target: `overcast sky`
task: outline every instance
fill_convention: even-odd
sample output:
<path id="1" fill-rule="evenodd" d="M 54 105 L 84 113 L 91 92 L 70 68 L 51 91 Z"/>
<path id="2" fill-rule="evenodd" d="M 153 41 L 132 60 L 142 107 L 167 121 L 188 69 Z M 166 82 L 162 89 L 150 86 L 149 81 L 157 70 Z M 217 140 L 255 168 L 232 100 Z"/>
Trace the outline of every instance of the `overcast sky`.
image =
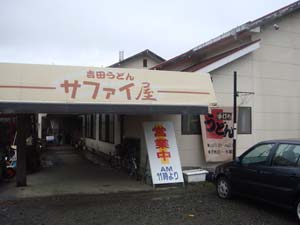
<path id="1" fill-rule="evenodd" d="M 110 0 L 106 1 L 96 0 L 0 0 L 0 62 L 12 62 L 52 64 L 100 66 L 107 66 L 118 61 L 119 50 L 124 50 L 125 58 L 144 50 L 149 49 L 164 58 L 169 59 L 188 50 L 237 26 L 271 12 L 295 1 L 295 0 L 192 0 L 126 0 Z"/>

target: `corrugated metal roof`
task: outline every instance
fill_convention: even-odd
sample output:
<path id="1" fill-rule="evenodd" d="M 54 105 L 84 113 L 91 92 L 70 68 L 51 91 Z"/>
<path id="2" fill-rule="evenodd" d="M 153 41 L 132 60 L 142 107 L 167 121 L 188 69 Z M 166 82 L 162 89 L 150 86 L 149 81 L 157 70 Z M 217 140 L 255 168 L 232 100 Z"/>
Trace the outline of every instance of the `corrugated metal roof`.
<path id="1" fill-rule="evenodd" d="M 209 58 L 194 65 L 184 69 L 184 70 L 181 71 L 188 72 L 194 72 L 204 67 L 222 59 L 239 51 L 255 43 L 260 41 L 260 39 L 259 39 L 240 46 L 227 51 L 217 55 Z"/>

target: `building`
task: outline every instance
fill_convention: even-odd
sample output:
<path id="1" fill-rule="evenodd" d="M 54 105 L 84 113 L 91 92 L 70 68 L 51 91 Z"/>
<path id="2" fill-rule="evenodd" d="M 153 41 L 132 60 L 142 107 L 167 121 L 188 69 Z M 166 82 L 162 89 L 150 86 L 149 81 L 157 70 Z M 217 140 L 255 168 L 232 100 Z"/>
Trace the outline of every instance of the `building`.
<path id="1" fill-rule="evenodd" d="M 142 161 L 144 152 L 143 140 L 134 134 L 129 137 L 128 132 L 132 132 L 134 127 L 126 117 L 130 115 L 150 115 L 192 113 L 207 114 L 210 105 L 214 105 L 217 103 L 210 75 L 206 73 L 198 76 L 193 73 L 189 73 L 135 69 L 90 67 L 46 65 L 7 63 L 0 63 L 0 74 L 8 74 L 8 76 L 0 76 L 1 83 L 0 90 L 0 113 L 17 114 L 17 153 L 18 157 L 17 178 L 17 186 L 26 186 L 26 141 L 35 145 L 37 141 L 36 128 L 37 115 L 40 123 L 45 115 L 49 115 L 51 130 L 50 135 L 54 135 L 57 130 L 57 144 L 63 144 L 84 136 L 89 150 L 98 153 L 108 153 L 113 152 L 117 143 L 126 143 L 131 145 L 130 149 L 135 149 L 137 165 Z M 158 160 L 161 164 L 169 162 L 164 154 L 170 155 L 166 148 L 157 152 Z M 175 174 L 172 179 L 179 179 L 180 171 Z M 163 141 L 167 141 L 164 131 L 158 134 L 165 135 Z M 195 94 L 193 98 L 189 97 L 191 93 Z M 152 137 L 157 134 L 150 131 Z M 166 129 L 158 125 L 157 128 Z M 169 172 L 174 169 L 168 167 Z M 79 148 L 85 151 L 88 148 Z M 199 88 L 204 92 L 198 92 Z M 188 88 L 190 93 L 185 92 Z M 57 120 L 56 124 L 51 122 Z M 59 116 L 54 118 L 52 115 Z M 175 166 L 180 170 L 182 168 Z M 138 121 L 137 117 L 134 122 Z M 61 126 L 57 126 L 60 122 Z"/>
<path id="2" fill-rule="evenodd" d="M 143 69 L 147 69 L 152 67 L 165 61 L 165 59 L 154 53 L 148 49 L 145 50 L 136 54 L 125 59 L 123 59 L 123 55 L 124 53 L 122 50 L 120 53 L 120 61 L 109 66 L 109 67 L 114 68 L 130 68 Z"/>
<path id="3" fill-rule="evenodd" d="M 229 31 L 178 56 L 153 66 L 152 69 L 159 70 L 194 72 L 209 72 L 212 78 L 219 106 L 233 106 L 233 72 L 238 71 L 238 92 L 239 119 L 237 145 L 237 155 L 242 154 L 248 147 L 261 140 L 283 138 L 300 138 L 300 107 L 298 103 L 300 96 L 300 80 L 298 75 L 300 71 L 300 0 L 294 3 L 253 21 L 248 22 Z M 202 139 L 200 129 L 199 115 L 184 114 L 180 115 L 161 114 L 157 115 L 151 115 L 100 115 L 98 120 L 91 116 L 86 121 L 96 121 L 97 127 L 90 125 L 87 142 L 90 147 L 106 153 L 113 151 L 114 145 L 121 142 L 121 139 L 128 137 L 138 139 L 141 152 L 141 167 L 146 164 L 146 148 L 142 125 L 143 121 L 173 121 L 181 160 L 182 167 L 212 167 L 216 165 L 205 162 Z M 95 141 L 99 135 L 104 142 Z"/>
<path id="4" fill-rule="evenodd" d="M 237 70 L 238 78 L 238 89 L 240 93 L 238 98 L 239 112 L 239 118 L 237 145 L 238 155 L 242 153 L 251 145 L 262 140 L 284 138 L 300 138 L 300 109 L 299 102 L 300 94 L 299 90 L 300 54 L 300 0 L 276 11 L 237 27 L 180 55 L 155 66 L 151 69 L 196 72 L 209 72 L 212 78 L 219 106 L 233 106 L 233 72 Z M 182 132 L 178 138 L 184 149 L 190 152 L 200 151 L 195 154 L 182 154 L 183 164 L 205 165 L 201 148 L 202 144 L 199 135 L 199 131 L 197 116 L 191 116 L 185 119 L 183 115 L 181 124 Z M 187 148 L 185 143 L 189 143 L 194 149 Z M 186 132 L 185 126 L 190 127 L 190 131 Z M 180 123 L 179 116 L 176 121 Z"/>
<path id="5" fill-rule="evenodd" d="M 87 146 L 93 149 L 98 150 L 102 152 L 107 154 L 114 151 L 116 144 L 120 143 L 123 135 L 122 131 L 120 131 L 124 129 L 124 116 L 115 114 L 90 114 L 85 116 L 83 124 L 84 137 L 86 137 L 86 142 Z M 123 59 L 123 52 L 120 52 L 120 61 L 109 66 L 111 68 L 127 68 L 144 69 L 148 69 L 166 60 L 148 49 L 145 50 L 127 58 Z"/>

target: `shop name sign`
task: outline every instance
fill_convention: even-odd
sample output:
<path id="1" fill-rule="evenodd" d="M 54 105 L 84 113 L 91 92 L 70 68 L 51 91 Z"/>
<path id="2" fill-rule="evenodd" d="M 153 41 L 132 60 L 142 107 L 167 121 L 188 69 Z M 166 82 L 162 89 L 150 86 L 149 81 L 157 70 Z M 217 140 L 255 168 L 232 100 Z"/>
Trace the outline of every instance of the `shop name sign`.
<path id="1" fill-rule="evenodd" d="M 209 74 L 203 74 L 161 71 L 130 69 L 108 68 L 81 67 L 67 66 L 41 65 L 19 64 L 14 64 L 0 63 L 0 102 L 27 102 L 58 103 L 116 104 L 136 104 L 159 105 L 201 105 L 206 106 L 216 103 L 215 94 L 211 82 Z"/>
<path id="2" fill-rule="evenodd" d="M 183 183 L 183 178 L 180 160 L 176 141 L 175 134 L 172 122 L 145 122 L 143 125 L 144 129 L 147 147 L 153 184 Z"/>
<path id="3" fill-rule="evenodd" d="M 202 136 L 205 155 L 206 162 L 220 162 L 232 160 L 233 155 L 233 137 L 234 133 L 233 124 L 233 111 L 232 107 L 220 107 L 216 108 L 212 108 L 210 113 L 207 115 L 201 115 L 200 118 L 201 122 Z"/>

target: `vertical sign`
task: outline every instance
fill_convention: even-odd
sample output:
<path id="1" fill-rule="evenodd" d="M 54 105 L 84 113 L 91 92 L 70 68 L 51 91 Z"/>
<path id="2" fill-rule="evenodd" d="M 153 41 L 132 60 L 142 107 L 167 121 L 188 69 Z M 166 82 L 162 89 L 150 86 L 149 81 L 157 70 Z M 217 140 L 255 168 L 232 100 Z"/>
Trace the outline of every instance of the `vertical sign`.
<path id="1" fill-rule="evenodd" d="M 233 137 L 234 133 L 233 124 L 233 111 L 232 107 L 220 107 L 216 108 L 212 108 L 211 113 L 207 115 L 200 115 L 202 133 L 203 143 L 205 155 L 206 162 L 219 162 L 232 160 L 233 148 Z"/>
<path id="2" fill-rule="evenodd" d="M 180 160 L 176 141 L 175 134 L 172 122 L 146 122 L 143 123 L 149 159 L 152 177 L 153 184 L 183 183 L 183 178 Z"/>

